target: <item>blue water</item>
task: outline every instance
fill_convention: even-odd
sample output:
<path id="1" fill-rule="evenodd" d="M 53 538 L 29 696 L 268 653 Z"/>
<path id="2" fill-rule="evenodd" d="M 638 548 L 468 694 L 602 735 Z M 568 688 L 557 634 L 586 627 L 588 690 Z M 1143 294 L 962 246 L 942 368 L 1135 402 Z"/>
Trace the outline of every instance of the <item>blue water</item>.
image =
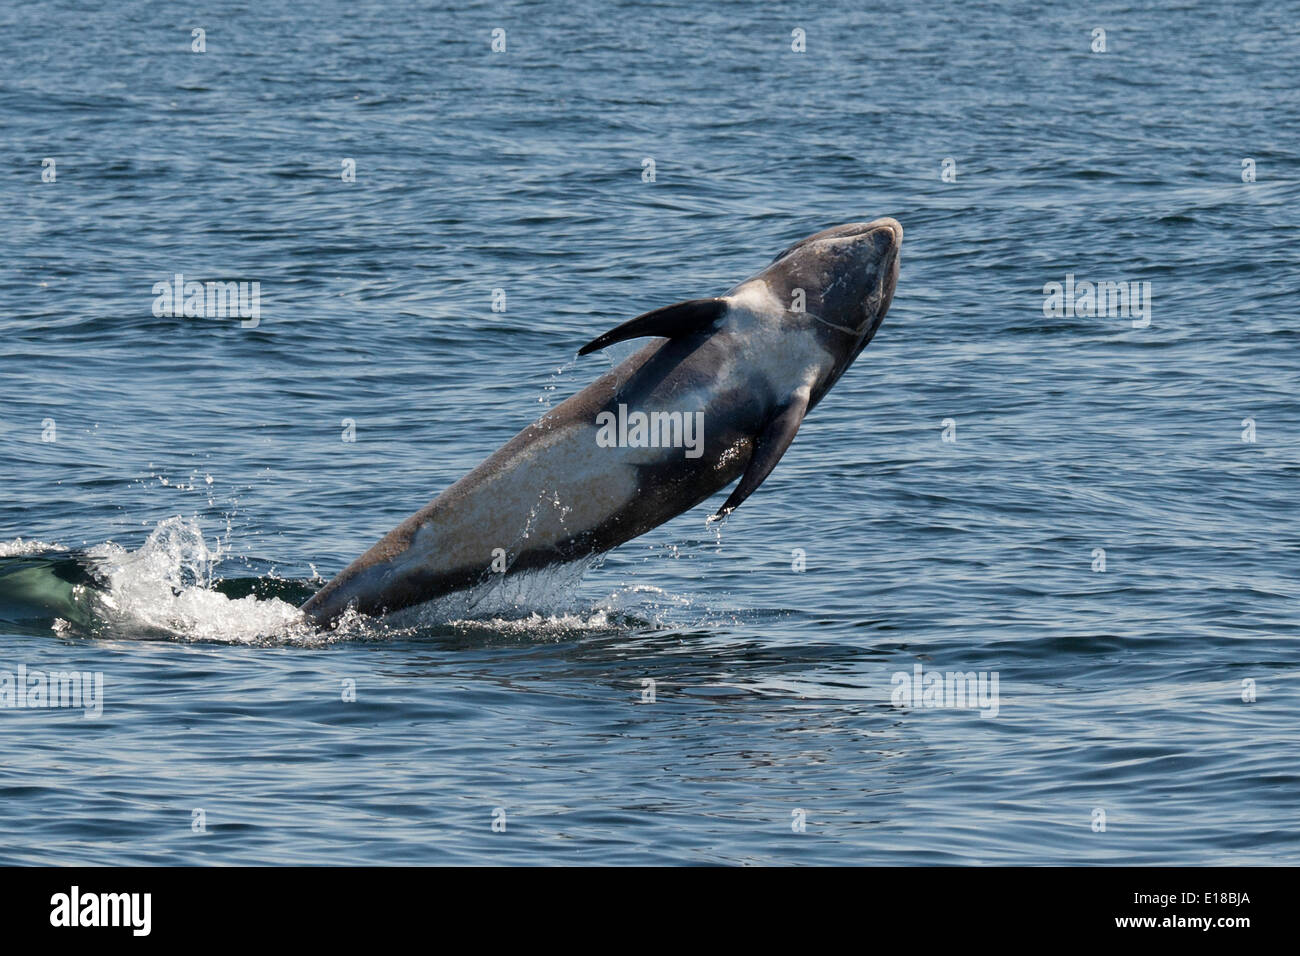
<path id="1" fill-rule="evenodd" d="M 102 716 L 69 709 L 0 709 L 0 863 L 1300 863 L 1300 587 L 1297 269 L 1300 8 L 1163 3 L 915 5 L 539 4 L 215 3 L 194 13 L 147 1 L 0 6 L 0 670 L 102 672 Z M 819 407 L 766 484 L 722 526 L 704 524 L 721 496 L 617 550 L 576 584 L 542 578 L 488 616 L 411 629 L 362 619 L 322 637 L 294 623 L 294 605 L 556 401 L 580 389 L 634 345 L 575 361 L 576 347 L 618 322 L 664 303 L 722 292 L 808 232 L 888 214 L 906 227 L 898 295 L 878 337 Z M 260 320 L 154 317 L 152 287 L 173 276 L 261 282 Z M 1076 278 L 1151 283 L 1149 327 L 1118 316 L 1045 317 L 1043 287 Z M 998 675 L 998 712 L 892 705 L 893 675 L 923 670 Z"/>

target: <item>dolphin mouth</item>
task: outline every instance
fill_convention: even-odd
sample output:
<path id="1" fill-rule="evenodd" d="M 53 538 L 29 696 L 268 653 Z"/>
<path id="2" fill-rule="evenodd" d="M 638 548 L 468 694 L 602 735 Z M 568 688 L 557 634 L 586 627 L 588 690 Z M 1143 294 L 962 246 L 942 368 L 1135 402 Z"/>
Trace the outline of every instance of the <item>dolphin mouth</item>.
<path id="1" fill-rule="evenodd" d="M 772 265 L 799 250 L 819 241 L 838 241 L 858 239 L 878 231 L 881 237 L 880 252 L 885 255 L 891 251 L 896 255 L 903 239 L 903 228 L 897 220 L 891 217 L 882 217 L 874 220 L 850 223 L 828 228 L 798 241 L 784 249 L 772 259 Z"/>
<path id="2" fill-rule="evenodd" d="M 850 234 L 854 239 L 863 236 L 878 236 L 879 250 L 882 256 L 896 260 L 901 248 L 903 236 L 903 227 L 897 220 L 891 217 L 884 217 L 862 224 L 858 230 Z"/>
<path id="3" fill-rule="evenodd" d="M 876 328 L 882 322 L 890 307 L 897 285 L 900 269 L 900 256 L 903 233 L 903 226 L 893 217 L 882 217 L 864 225 L 861 235 L 879 236 L 877 244 L 883 263 L 878 289 L 874 297 L 874 320 Z M 869 341 L 869 337 L 863 342 L 862 347 Z"/>
<path id="4" fill-rule="evenodd" d="M 865 238 L 872 242 L 873 247 L 883 266 L 882 273 L 882 292 L 893 292 L 887 288 L 897 279 L 897 265 L 903 237 L 903 226 L 893 217 L 882 217 L 871 221 L 847 224 L 828 231 L 826 238 L 837 240 L 861 240 Z"/>
<path id="5" fill-rule="evenodd" d="M 878 310 L 877 322 L 882 321 L 889 309 L 896 289 L 900 270 L 900 258 L 903 228 L 897 220 L 888 217 L 877 221 L 879 225 L 888 228 L 891 234 L 891 247 L 888 253 L 888 264 L 881 280 L 880 299 Z"/>
<path id="6" fill-rule="evenodd" d="M 869 229 L 877 229 L 883 227 L 887 229 L 892 233 L 895 246 L 900 246 L 903 238 L 903 227 L 897 220 L 891 217 L 882 217 L 867 224 Z"/>
<path id="7" fill-rule="evenodd" d="M 889 247 L 896 249 L 901 246 L 903 235 L 903 226 L 894 217 L 882 217 L 871 221 L 851 223 L 828 230 L 811 238 L 856 239 L 880 231 Z"/>

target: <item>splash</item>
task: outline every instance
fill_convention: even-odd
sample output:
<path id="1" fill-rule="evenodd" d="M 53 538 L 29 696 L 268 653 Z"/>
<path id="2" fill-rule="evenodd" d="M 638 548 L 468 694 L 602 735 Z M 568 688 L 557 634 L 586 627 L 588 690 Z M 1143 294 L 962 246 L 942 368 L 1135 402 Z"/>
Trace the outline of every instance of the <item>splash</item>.
<path id="1" fill-rule="evenodd" d="M 54 543 L 48 543 L 37 540 L 25 540 L 20 537 L 8 542 L 0 542 L 0 558 L 54 552 L 64 552 L 68 550 L 65 546 Z"/>
<path id="2" fill-rule="evenodd" d="M 260 598 L 250 595 L 235 600 L 213 589 L 214 568 L 222 556 L 220 543 L 210 549 L 197 522 L 179 517 L 162 520 L 139 549 L 133 552 L 111 542 L 89 549 L 87 554 L 104 589 L 83 588 L 81 597 L 89 602 L 92 613 L 109 631 L 228 643 L 309 642 L 321 639 L 294 605 L 277 598 Z"/>
<path id="3" fill-rule="evenodd" d="M 437 628 L 549 639 L 560 639 L 584 633 L 660 627 L 692 604 L 691 600 L 656 587 L 644 585 L 623 587 L 595 602 L 580 602 L 576 593 L 586 570 L 600 558 L 594 557 L 575 562 L 515 574 L 504 580 L 487 582 L 470 591 L 454 593 L 387 616 L 386 623 L 415 631 L 422 628 Z"/>
<path id="4" fill-rule="evenodd" d="M 320 645 L 349 640 L 373 640 L 427 636 L 433 631 L 471 632 L 555 641 L 584 633 L 663 626 L 665 616 L 677 618 L 692 602 L 650 586 L 624 587 L 595 602 L 577 598 L 584 572 L 604 560 L 600 556 L 506 576 L 490 574 L 475 588 L 446 595 L 379 619 L 349 609 L 325 631 L 307 622 L 297 607 L 314 582 L 285 580 L 273 574 L 221 579 L 216 572 L 227 550 L 221 538 L 206 539 L 197 520 L 175 517 L 161 521 L 138 549 L 131 550 L 112 542 L 73 552 L 54 544 L 19 539 L 3 545 L 6 566 L 0 568 L 0 619 L 27 627 L 50 628 L 59 635 L 127 639 L 156 639 L 253 645 Z"/>
<path id="5" fill-rule="evenodd" d="M 425 627 L 488 620 L 503 625 L 535 616 L 539 618 L 559 618 L 573 615 L 577 610 L 576 592 L 584 574 L 595 561 L 593 557 L 538 569 L 501 575 L 491 574 L 481 583 L 473 588 L 441 596 L 431 601 L 390 614 L 386 620 L 399 627 Z"/>

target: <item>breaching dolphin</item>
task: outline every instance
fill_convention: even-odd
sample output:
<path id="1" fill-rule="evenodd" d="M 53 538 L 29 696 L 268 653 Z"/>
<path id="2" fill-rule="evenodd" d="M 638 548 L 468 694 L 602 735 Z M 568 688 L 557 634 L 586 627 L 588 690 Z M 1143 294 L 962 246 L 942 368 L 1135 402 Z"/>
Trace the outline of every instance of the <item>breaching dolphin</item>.
<path id="1" fill-rule="evenodd" d="M 725 517 L 759 487 L 791 444 L 806 413 L 816 405 L 875 335 L 890 305 L 898 277 L 902 226 L 893 218 L 827 228 L 784 249 L 767 268 L 718 297 L 685 301 L 643 314 L 598 337 L 580 350 L 580 356 L 638 336 L 655 339 L 577 394 L 552 409 L 358 558 L 302 605 L 304 613 L 317 624 L 328 624 L 351 606 L 370 616 L 393 612 L 484 583 L 494 573 L 511 574 L 601 554 L 698 505 L 739 477 L 740 481 L 717 513 Z"/>

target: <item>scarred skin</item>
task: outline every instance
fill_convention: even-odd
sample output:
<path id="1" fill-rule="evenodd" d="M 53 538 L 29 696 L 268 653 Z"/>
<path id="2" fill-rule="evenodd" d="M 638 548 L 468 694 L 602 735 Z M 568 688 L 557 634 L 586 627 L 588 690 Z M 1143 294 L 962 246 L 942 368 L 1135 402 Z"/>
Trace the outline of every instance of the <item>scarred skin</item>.
<path id="1" fill-rule="evenodd" d="M 778 460 L 803 415 L 818 402 L 874 336 L 890 304 L 897 279 L 902 227 L 887 218 L 827 229 L 789 247 L 769 267 L 711 302 L 720 314 L 704 328 L 688 328 L 670 338 L 657 338 L 531 425 L 368 550 L 303 605 L 305 615 L 323 626 L 352 606 L 369 616 L 392 612 L 475 586 L 491 573 L 494 548 L 506 551 L 507 574 L 601 554 L 700 504 L 745 474 L 724 512 L 736 507 Z M 617 413 L 621 404 L 630 411 L 703 413 L 703 454 L 690 458 L 681 447 L 604 447 L 597 441 L 599 413 Z M 804 311 L 791 311 L 802 289 Z"/>

